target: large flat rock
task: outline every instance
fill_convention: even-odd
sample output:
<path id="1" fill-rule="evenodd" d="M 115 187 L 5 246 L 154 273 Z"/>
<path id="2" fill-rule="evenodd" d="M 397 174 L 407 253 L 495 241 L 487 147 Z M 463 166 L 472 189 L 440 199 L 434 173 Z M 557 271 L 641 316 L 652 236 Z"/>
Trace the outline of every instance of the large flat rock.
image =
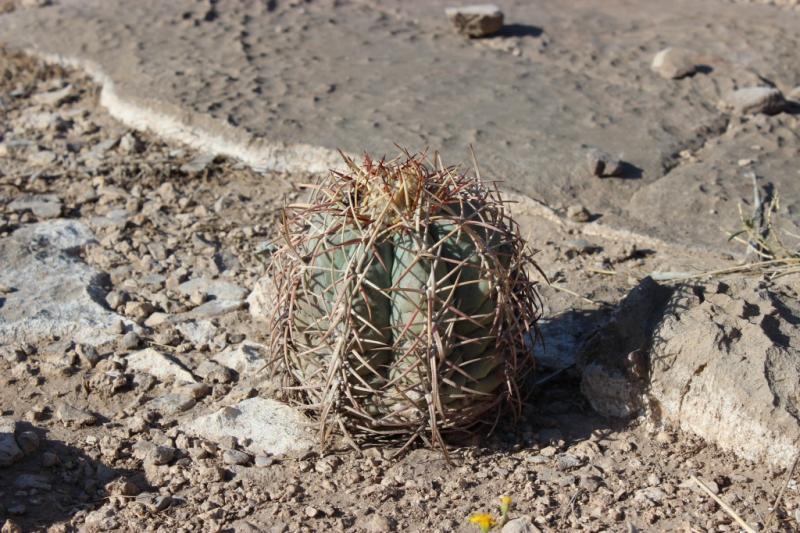
<path id="1" fill-rule="evenodd" d="M 315 442 L 310 428 L 313 423 L 301 413 L 287 405 L 274 400 L 256 397 L 244 400 L 232 406 L 223 407 L 215 412 L 200 416 L 194 415 L 184 426 L 189 433 L 217 442 L 224 437 L 235 437 L 241 442 L 250 442 L 245 448 L 252 453 L 278 455 L 294 451 L 305 450 L 314 446 Z"/>
<path id="2" fill-rule="evenodd" d="M 581 354 L 583 371 L 582 388 L 596 410 L 610 416 L 646 415 L 657 424 L 667 424 L 693 433 L 748 460 L 788 467 L 800 452 L 800 419 L 798 415 L 798 384 L 800 380 L 800 338 L 797 327 L 800 317 L 797 293 L 789 287 L 767 287 L 758 279 L 733 279 L 671 289 L 646 280 L 630 294 L 612 319 L 587 341 Z"/>
<path id="3" fill-rule="evenodd" d="M 212 151 L 232 154 L 254 165 L 285 170 L 323 170 L 336 160 L 334 149 L 396 155 L 395 143 L 413 150 L 441 150 L 446 162 L 468 162 L 468 146 L 474 144 L 484 175 L 505 181 L 504 186 L 557 207 L 579 202 L 601 216 L 601 223 L 684 243 L 721 248 L 727 246 L 725 230 L 736 228 L 738 200 L 752 197 L 751 181 L 740 177 L 737 160 L 754 158 L 754 170 L 778 188 L 787 209 L 798 209 L 800 181 L 786 153 L 798 153 L 798 116 L 784 113 L 770 117 L 732 118 L 716 105 L 734 88 L 770 80 L 785 92 L 800 83 L 799 13 L 770 6 L 684 0 L 667 4 L 650 0 L 632 5 L 625 1 L 556 3 L 517 1 L 503 3 L 507 24 L 497 37 L 468 41 L 450 29 L 441 1 L 323 1 L 311 3 L 220 0 L 211 4 L 187 0 L 64 0 L 48 8 L 19 11 L 0 17 L 0 34 L 5 42 L 88 68 L 106 87 L 101 100 L 115 116 L 135 126 L 152 129 Z M 705 64 L 696 75 L 679 80 L 664 80 L 648 68 L 655 54 L 667 45 L 695 49 Z M 587 146 L 596 146 L 627 161 L 620 178 L 590 178 L 585 157 Z M 733 156 L 722 147 L 711 154 L 703 152 L 711 140 L 723 137 L 735 143 L 742 135 L 742 121 L 761 120 L 760 132 Z M 709 158 L 712 168 L 684 165 L 692 160 L 678 156 L 684 150 Z"/>
<path id="4" fill-rule="evenodd" d="M 99 344 L 112 339 L 109 328 L 120 316 L 107 308 L 104 302 L 108 278 L 82 261 L 79 255 L 80 249 L 95 238 L 84 224 L 73 220 L 57 219 L 21 227 L 10 236 L 0 240 L 0 283 L 12 290 L 0 296 L 0 346 L 9 346 L 24 342 L 34 343 L 42 339 L 57 337 L 66 338 L 78 343 Z"/>

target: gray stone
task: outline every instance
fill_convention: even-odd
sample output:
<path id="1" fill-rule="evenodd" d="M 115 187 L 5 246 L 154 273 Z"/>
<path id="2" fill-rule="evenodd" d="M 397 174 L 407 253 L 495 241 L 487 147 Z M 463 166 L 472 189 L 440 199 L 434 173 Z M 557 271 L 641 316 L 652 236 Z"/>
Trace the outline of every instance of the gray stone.
<path id="1" fill-rule="evenodd" d="M 582 462 L 578 457 L 572 454 L 568 453 L 563 453 L 558 456 L 556 460 L 556 465 L 559 470 L 569 470 L 581 466 Z"/>
<path id="2" fill-rule="evenodd" d="M 8 204 L 8 209 L 13 212 L 31 211 L 38 219 L 48 219 L 55 218 L 61 215 L 62 207 L 61 201 L 56 195 L 50 194 L 43 194 L 41 195 L 27 195 L 18 197 Z"/>
<path id="3" fill-rule="evenodd" d="M 263 368 L 266 363 L 264 356 L 266 349 L 264 345 L 248 341 L 245 341 L 235 346 L 231 346 L 212 358 L 213 360 L 223 366 L 233 369 L 241 376 L 249 376 L 254 375 Z"/>
<path id="4" fill-rule="evenodd" d="M 781 112 L 785 108 L 786 103 L 781 92 L 777 89 L 772 87 L 744 87 L 731 92 L 726 98 L 724 103 L 730 109 L 736 113 L 741 114 L 773 114 Z"/>
<path id="5" fill-rule="evenodd" d="M 157 493 L 142 493 L 137 496 L 134 501 L 147 509 L 150 513 L 158 513 L 168 508 L 172 502 L 171 496 L 167 495 L 161 495 Z"/>
<path id="6" fill-rule="evenodd" d="M 182 165 L 180 169 L 182 172 L 193 173 L 201 172 L 206 169 L 208 165 L 214 161 L 216 155 L 212 153 L 200 152 L 192 159 Z"/>
<path id="7" fill-rule="evenodd" d="M 188 433 L 216 442 L 226 437 L 232 436 L 243 442 L 248 438 L 251 442 L 246 447 L 247 451 L 256 454 L 283 454 L 291 451 L 310 449 L 314 444 L 314 439 L 308 429 L 311 423 L 305 416 L 295 409 L 274 400 L 256 397 L 244 400 L 232 406 L 223 408 L 215 412 L 186 421 L 185 428 Z"/>
<path id="8" fill-rule="evenodd" d="M 240 300 L 219 300 L 215 299 L 202 304 L 189 311 L 174 316 L 172 320 L 177 323 L 188 320 L 201 320 L 208 319 L 220 316 L 239 310 L 244 306 L 244 302 Z"/>
<path id="9" fill-rule="evenodd" d="M 197 381 L 191 373 L 175 360 L 163 354 L 152 348 L 146 348 L 146 349 L 132 353 L 126 356 L 127 366 L 128 370 L 132 370 L 148 374 L 162 381 L 171 381 L 189 383 L 194 383 Z"/>
<path id="10" fill-rule="evenodd" d="M 120 339 L 119 346 L 124 350 L 133 350 L 137 348 L 140 344 L 141 340 L 138 334 L 133 331 L 129 331 Z"/>
<path id="11" fill-rule="evenodd" d="M 800 103 L 800 86 L 797 86 L 792 89 L 789 92 L 786 98 L 791 101 L 796 103 Z"/>
<path id="12" fill-rule="evenodd" d="M 151 464 L 158 465 L 165 465 L 172 461 L 175 456 L 177 450 L 174 447 L 160 445 L 158 446 L 154 446 L 145 454 L 145 461 Z"/>
<path id="13" fill-rule="evenodd" d="M 491 35 L 498 32 L 502 29 L 504 17 L 503 13 L 498 6 L 491 4 L 484 4 L 460 7 L 451 7 L 445 9 L 445 14 L 458 33 L 471 37 L 483 37 Z"/>
<path id="14" fill-rule="evenodd" d="M 107 331 L 121 317 L 104 306 L 105 282 L 101 274 L 81 261 L 75 252 L 95 238 L 85 225 L 73 220 L 53 220 L 21 227 L 10 236 L 0 240 L 0 284 L 17 289 L 3 296 L 4 303 L 0 308 L 0 343 L 10 344 L 27 342 L 35 343 L 42 338 L 56 336 L 73 339 L 76 343 L 99 344 L 114 339 Z"/>
<path id="15" fill-rule="evenodd" d="M 23 450 L 19 447 L 15 437 L 16 425 L 16 421 L 8 417 L 0 417 L 0 467 L 8 466 L 21 459 L 24 455 Z"/>
<path id="16" fill-rule="evenodd" d="M 165 395 L 159 396 L 147 403 L 147 407 L 152 409 L 164 415 L 174 415 L 188 410 L 195 406 L 196 400 L 193 394 L 171 393 Z"/>
<path id="17" fill-rule="evenodd" d="M 218 328 L 209 320 L 192 321 L 194 320 L 181 323 L 176 326 L 186 340 L 196 345 L 201 346 L 205 344 L 210 344 L 214 338 L 218 333 Z"/>
<path id="18" fill-rule="evenodd" d="M 223 463 L 231 465 L 245 465 L 251 462 L 252 457 L 248 453 L 238 450 L 228 449 L 223 452 Z"/>
<path id="19" fill-rule="evenodd" d="M 671 47 L 662 50 L 655 55 L 651 65 L 651 69 L 662 77 L 668 79 L 677 79 L 694 74 L 697 70 L 698 66 L 696 62 L 697 53 L 683 48 Z"/>

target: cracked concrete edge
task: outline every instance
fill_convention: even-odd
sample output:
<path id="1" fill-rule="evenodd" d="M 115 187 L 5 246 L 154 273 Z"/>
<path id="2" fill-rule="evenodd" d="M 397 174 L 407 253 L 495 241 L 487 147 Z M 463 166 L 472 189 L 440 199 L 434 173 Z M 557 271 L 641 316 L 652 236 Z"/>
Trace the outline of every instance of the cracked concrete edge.
<path id="1" fill-rule="evenodd" d="M 83 71 L 100 86 L 100 103 L 112 117 L 129 127 L 138 130 L 149 131 L 167 140 L 181 143 L 204 152 L 232 157 L 259 171 L 323 173 L 342 166 L 341 158 L 336 150 L 299 143 L 289 144 L 256 138 L 244 131 L 207 116 L 184 110 L 170 104 L 123 94 L 118 90 L 114 81 L 94 62 L 61 55 L 44 53 L 34 49 L 24 49 L 24 53 L 49 63 Z"/>
<path id="2" fill-rule="evenodd" d="M 201 151 L 235 158 L 259 172 L 305 172 L 311 174 L 323 174 L 332 169 L 344 170 L 343 160 L 336 150 L 301 143 L 289 144 L 256 138 L 244 131 L 207 116 L 181 109 L 177 106 L 122 94 L 117 89 L 114 81 L 95 62 L 57 54 L 48 54 L 32 47 L 20 50 L 47 63 L 84 71 L 100 88 L 100 105 L 106 109 L 112 117 L 129 127 L 141 131 L 149 131 L 166 140 L 181 143 Z M 527 196 L 501 189 L 506 198 L 534 214 L 566 227 L 574 229 L 585 235 L 628 242 L 660 249 L 676 249 L 708 253 L 708 249 L 675 244 L 640 233 L 599 223 L 579 224 L 570 221 L 542 202 Z"/>
<path id="3" fill-rule="evenodd" d="M 693 246 L 673 243 L 641 233 L 596 222 L 584 223 L 574 222 L 556 212 L 553 208 L 538 200 L 515 192 L 501 190 L 506 200 L 510 202 L 512 213 L 520 209 L 554 223 L 565 229 L 570 229 L 585 236 L 631 243 L 641 246 L 665 251 L 670 250 L 703 254 L 713 253 L 714 251 L 701 246 Z"/>

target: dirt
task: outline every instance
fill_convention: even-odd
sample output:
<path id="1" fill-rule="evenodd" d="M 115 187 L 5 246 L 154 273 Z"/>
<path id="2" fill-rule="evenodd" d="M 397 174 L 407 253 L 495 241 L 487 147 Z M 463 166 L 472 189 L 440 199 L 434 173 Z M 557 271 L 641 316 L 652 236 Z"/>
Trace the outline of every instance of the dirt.
<path id="1" fill-rule="evenodd" d="M 0 98 L 2 117 L 0 169 L 0 239 L 6 240 L 19 229 L 45 220 L 50 210 L 10 209 L 14 200 L 51 194 L 62 204 L 59 216 L 88 225 L 97 239 L 75 251 L 77 259 L 107 276 L 99 299 L 125 321 L 96 351 L 43 333 L 37 341 L 0 345 L 0 414 L 17 424 L 17 442 L 26 430 L 39 437 L 22 460 L 0 469 L 0 519 L 25 531 L 327 531 L 477 531 L 467 518 L 477 512 L 495 512 L 500 494 L 513 496 L 512 517 L 528 516 L 541 531 L 736 531 L 731 517 L 689 481 L 692 474 L 705 481 L 750 524 L 759 526 L 770 520 L 770 506 L 789 476 L 785 469 L 745 461 L 687 433 L 639 420 L 624 422 L 598 416 L 579 392 L 580 374 L 571 366 L 581 342 L 603 321 L 638 280 L 651 272 L 709 269 L 731 264 L 730 257 L 685 249 L 560 218 L 557 211 L 528 200 L 514 205 L 516 215 L 552 285 L 542 284 L 547 345 L 537 352 L 551 367 L 539 370 L 521 420 L 501 420 L 495 431 L 452 447 L 449 465 L 439 451 L 418 449 L 396 459 L 392 448 L 356 451 L 339 441 L 329 449 L 257 458 L 244 454 L 245 444 L 229 438 L 215 443 L 186 434 L 184 421 L 252 396 L 276 396 L 268 375 L 224 372 L 205 379 L 206 387 L 195 386 L 197 401 L 180 413 L 161 409 L 151 401 L 183 388 L 126 367 L 128 353 L 148 346 L 167 354 L 192 372 L 226 347 L 266 340 L 266 326 L 240 306 L 201 322 L 214 332 L 195 342 L 170 321 L 147 327 L 154 312 L 177 317 L 200 307 L 208 295 L 183 293 L 177 288 L 183 280 L 209 277 L 251 290 L 265 269 L 258 251 L 276 235 L 280 205 L 299 197 L 311 176 L 301 173 L 258 172 L 225 157 L 206 157 L 190 148 L 125 128 L 98 105 L 98 89 L 84 74 L 46 66 L 23 55 L 0 53 Z M 771 525 L 781 531 L 796 530 L 800 499 L 795 480 L 791 480 Z M 5 300 L 12 301 L 14 287 L 4 287 Z"/>

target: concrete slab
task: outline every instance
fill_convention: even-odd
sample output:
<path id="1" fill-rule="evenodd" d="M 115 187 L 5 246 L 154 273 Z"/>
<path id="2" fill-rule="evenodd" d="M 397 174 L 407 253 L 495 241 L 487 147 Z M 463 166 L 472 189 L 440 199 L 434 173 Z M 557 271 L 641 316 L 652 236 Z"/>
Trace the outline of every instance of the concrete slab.
<path id="1" fill-rule="evenodd" d="M 208 152 L 232 154 L 258 167 L 318 172 L 336 163 L 335 149 L 395 156 L 395 143 L 413 150 L 440 150 L 447 162 L 468 162 L 468 145 L 474 145 L 484 175 L 505 181 L 503 186 L 557 208 L 578 202 L 601 217 L 601 223 L 681 243 L 724 249 L 728 230 L 736 228 L 738 200 L 752 197 L 752 180 L 739 175 L 738 160 L 756 157 L 754 171 L 778 190 L 789 213 L 800 211 L 800 181 L 789 156 L 800 153 L 798 116 L 791 111 L 772 116 L 737 117 L 724 112 L 717 103 L 734 88 L 772 83 L 786 92 L 800 83 L 800 58 L 797 54 L 799 12 L 769 6 L 683 0 L 666 4 L 650 0 L 631 5 L 625 1 L 560 3 L 505 1 L 506 26 L 497 37 L 468 40 L 454 33 L 444 15 L 445 1 L 337 1 L 299 2 L 156 0 L 64 0 L 53 6 L 0 16 L 0 38 L 11 46 L 34 49 L 41 55 L 87 68 L 105 87 L 101 101 L 122 121 L 194 144 Z M 704 65 L 696 75 L 678 80 L 665 80 L 649 69 L 653 56 L 668 45 L 696 50 Z M 628 162 L 620 178 L 594 178 L 587 169 L 585 153 L 593 145 Z M 724 146 L 710 154 L 715 169 L 684 165 L 720 138 L 721 145 L 737 147 L 731 155 Z M 744 127 L 761 124 L 752 145 L 740 146 Z"/>

